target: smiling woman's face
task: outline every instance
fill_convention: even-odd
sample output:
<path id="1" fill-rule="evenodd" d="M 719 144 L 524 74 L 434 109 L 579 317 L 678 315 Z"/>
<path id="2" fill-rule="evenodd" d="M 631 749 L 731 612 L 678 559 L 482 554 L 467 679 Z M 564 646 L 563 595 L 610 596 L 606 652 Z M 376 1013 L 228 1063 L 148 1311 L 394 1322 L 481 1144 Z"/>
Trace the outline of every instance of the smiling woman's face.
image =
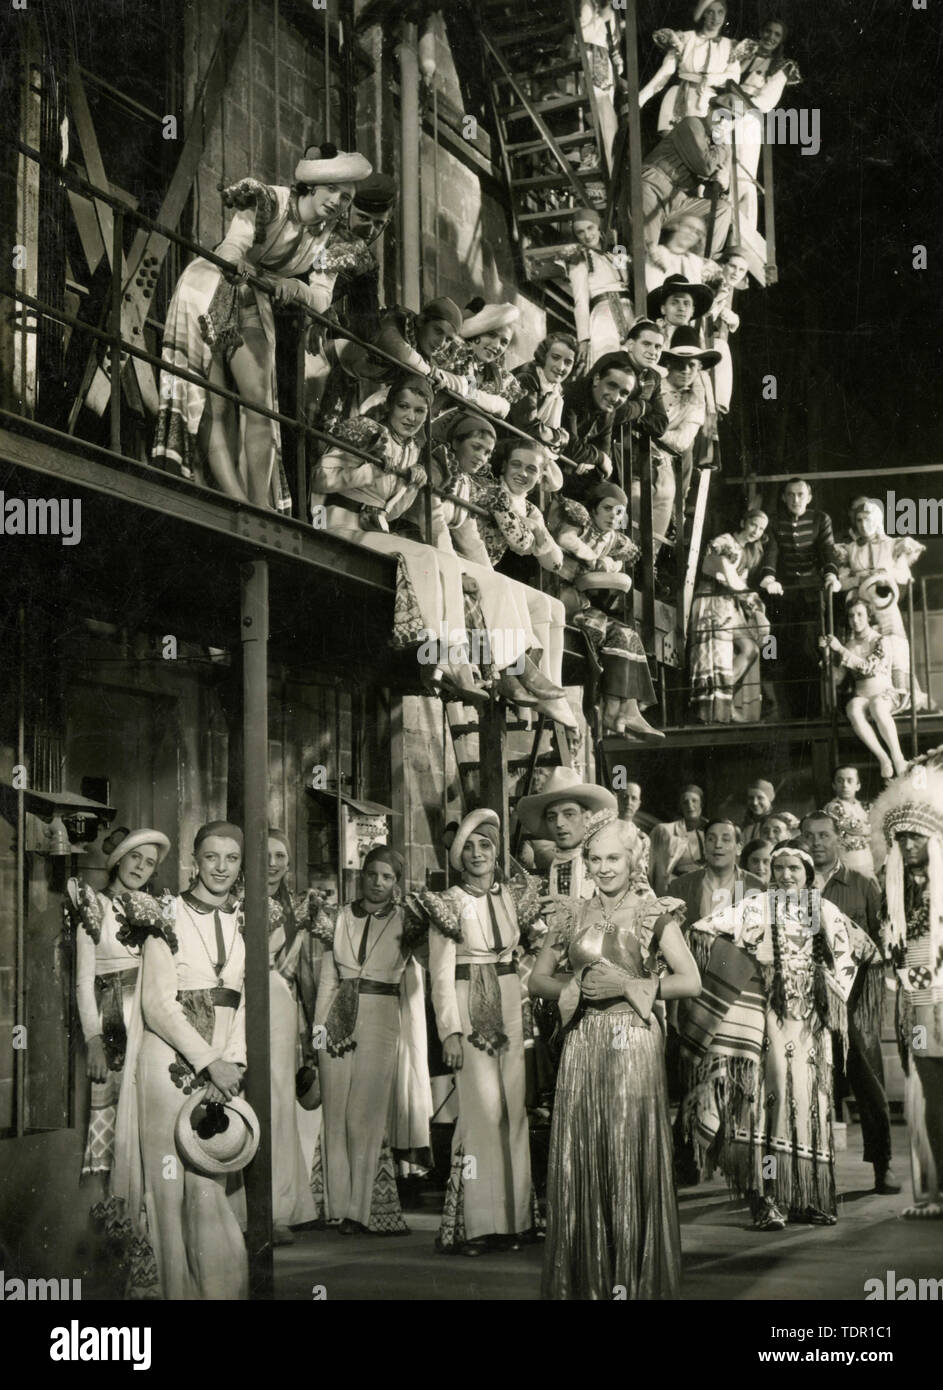
<path id="1" fill-rule="evenodd" d="M 472 877 L 482 878 L 494 873 L 496 854 L 495 846 L 487 836 L 471 832 L 462 849 L 461 860 L 463 868 Z"/>
<path id="2" fill-rule="evenodd" d="M 229 837 L 219 836 L 209 836 L 201 845 L 195 856 L 196 865 L 199 881 L 206 891 L 216 897 L 222 897 L 232 888 L 239 874 L 242 858 L 242 852 L 238 843 Z"/>
<path id="3" fill-rule="evenodd" d="M 483 363 L 489 363 L 497 360 L 504 355 L 512 339 L 513 331 L 510 327 L 505 327 L 481 334 L 472 341 L 473 352 L 477 360 Z"/>
<path id="4" fill-rule="evenodd" d="M 515 448 L 504 464 L 503 480 L 509 491 L 518 496 L 523 496 L 530 492 L 539 482 L 541 474 L 541 458 L 534 452 L 526 448 Z"/>

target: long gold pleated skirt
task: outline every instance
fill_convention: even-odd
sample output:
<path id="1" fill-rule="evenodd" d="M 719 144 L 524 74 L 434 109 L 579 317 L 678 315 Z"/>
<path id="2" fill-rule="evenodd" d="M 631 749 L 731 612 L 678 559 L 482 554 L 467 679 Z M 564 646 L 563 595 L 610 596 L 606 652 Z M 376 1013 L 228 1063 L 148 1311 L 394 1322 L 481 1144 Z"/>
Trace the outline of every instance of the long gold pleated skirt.
<path id="1" fill-rule="evenodd" d="M 673 1178 L 673 1145 L 668 1113 L 663 1038 L 655 1020 L 647 1027 L 629 1027 L 626 1012 L 588 1012 L 566 1038 L 559 1069 L 550 1145 L 547 1194 L 548 1220 L 541 1296 L 548 1299 L 671 1299 L 679 1297 L 681 1250 L 677 1202 Z"/>

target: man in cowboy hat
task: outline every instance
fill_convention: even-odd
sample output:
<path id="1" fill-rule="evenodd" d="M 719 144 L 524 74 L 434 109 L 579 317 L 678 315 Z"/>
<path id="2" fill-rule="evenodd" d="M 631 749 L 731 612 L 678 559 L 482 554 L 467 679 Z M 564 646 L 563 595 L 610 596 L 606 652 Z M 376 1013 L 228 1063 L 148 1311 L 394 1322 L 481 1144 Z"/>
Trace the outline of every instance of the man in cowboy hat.
<path id="1" fill-rule="evenodd" d="M 706 429 L 710 418 L 706 379 L 701 372 L 720 361 L 720 353 L 701 347 L 697 331 L 691 328 L 677 328 L 670 345 L 662 351 L 661 362 L 668 374 L 661 393 L 668 419 L 668 426 L 654 450 L 657 460 L 654 472 L 653 529 L 656 537 L 665 535 L 674 511 L 676 487 L 673 456 L 682 458 L 682 497 L 687 496 L 693 470 L 693 448 L 699 432 Z M 667 456 L 662 446 L 672 452 Z"/>
<path id="2" fill-rule="evenodd" d="M 679 329 L 689 327 L 695 319 L 700 319 L 710 308 L 714 299 L 714 290 L 709 286 L 701 283 L 688 281 L 681 274 L 672 274 L 646 296 L 648 317 L 657 321 L 666 334 L 666 346 L 673 343 L 674 335 Z"/>
<path id="3" fill-rule="evenodd" d="M 907 1081 L 905 1108 L 910 1129 L 914 1202 L 900 1214 L 907 1220 L 943 1219 L 943 966 L 943 746 L 920 759 L 901 776 L 894 779 L 870 809 L 874 848 L 882 841 L 888 850 L 881 907 L 883 948 L 898 977 L 897 1002 L 897 1034 Z"/>
<path id="4" fill-rule="evenodd" d="M 518 804 L 517 811 L 520 822 L 529 836 L 554 841 L 556 849 L 548 874 L 548 893 L 555 895 L 576 898 L 591 898 L 595 892 L 595 885 L 586 873 L 582 855 L 582 846 L 587 819 L 595 811 L 606 809 L 617 810 L 617 800 L 613 793 L 598 785 L 584 783 L 574 767 L 553 767 L 540 793 L 522 798 Z"/>
<path id="5" fill-rule="evenodd" d="M 683 209 L 707 220 L 711 211 L 711 200 L 696 195 L 701 184 L 717 189 L 711 243 L 707 250 L 708 255 L 715 255 L 726 242 L 733 212 L 726 194 L 729 182 L 730 148 L 726 141 L 712 139 L 717 120 L 732 119 L 731 98 L 712 98 L 708 117 L 686 116 L 666 133 L 644 160 L 641 171 L 642 195 L 646 242 L 649 247 L 657 247 L 665 221 L 670 215 Z"/>

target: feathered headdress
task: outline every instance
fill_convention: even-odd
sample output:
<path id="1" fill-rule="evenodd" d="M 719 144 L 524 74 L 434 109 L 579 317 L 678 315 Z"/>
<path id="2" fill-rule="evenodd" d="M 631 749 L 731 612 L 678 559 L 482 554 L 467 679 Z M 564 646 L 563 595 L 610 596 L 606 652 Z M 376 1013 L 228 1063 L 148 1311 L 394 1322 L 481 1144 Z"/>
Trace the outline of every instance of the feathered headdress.
<path id="1" fill-rule="evenodd" d="M 888 954 L 899 971 L 903 987 L 913 1002 L 943 1007 L 943 750 L 942 746 L 914 761 L 905 773 L 892 781 L 871 807 L 872 843 L 880 850 L 882 838 L 888 849 L 885 871 L 886 918 L 885 932 Z M 905 968 L 907 941 L 903 857 L 895 836 L 907 831 L 928 837 L 929 922 L 929 951 L 926 965 L 916 965 L 911 958 L 911 968 Z"/>

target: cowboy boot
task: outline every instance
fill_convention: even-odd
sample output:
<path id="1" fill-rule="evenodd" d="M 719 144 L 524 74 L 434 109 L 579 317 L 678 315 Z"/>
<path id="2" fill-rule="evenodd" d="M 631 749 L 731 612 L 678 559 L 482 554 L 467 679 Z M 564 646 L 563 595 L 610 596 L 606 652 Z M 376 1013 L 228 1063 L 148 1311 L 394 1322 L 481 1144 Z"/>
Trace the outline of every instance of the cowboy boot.
<path id="1" fill-rule="evenodd" d="M 569 730 L 578 732 L 579 725 L 566 699 L 560 697 L 555 699 L 543 699 L 539 700 L 536 707 L 539 712 L 555 722 L 559 723 Z"/>

